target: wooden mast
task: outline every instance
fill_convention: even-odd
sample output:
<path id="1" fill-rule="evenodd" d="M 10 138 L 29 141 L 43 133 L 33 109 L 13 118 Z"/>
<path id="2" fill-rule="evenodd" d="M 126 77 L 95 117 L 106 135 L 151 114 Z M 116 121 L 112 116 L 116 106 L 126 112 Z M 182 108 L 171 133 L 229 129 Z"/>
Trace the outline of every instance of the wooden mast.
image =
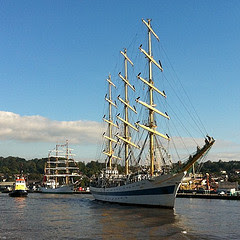
<path id="1" fill-rule="evenodd" d="M 156 127 L 154 118 L 155 114 L 156 113 L 168 119 L 170 119 L 170 117 L 165 113 L 163 113 L 156 109 L 155 106 L 153 96 L 153 91 L 155 91 L 162 95 L 164 97 L 166 97 L 165 93 L 158 90 L 154 85 L 152 69 L 152 63 L 158 67 L 162 72 L 164 70 L 163 69 L 160 62 L 160 60 L 158 64 L 154 59 L 152 55 L 152 47 L 151 34 L 153 34 L 159 42 L 159 39 L 157 35 L 153 30 L 151 27 L 151 21 L 149 18 L 147 23 L 145 20 L 142 20 L 145 25 L 147 26 L 148 30 L 148 52 L 141 48 L 141 45 L 139 48 L 141 52 L 145 54 L 145 55 L 148 59 L 148 80 L 146 80 L 138 75 L 138 79 L 139 79 L 147 85 L 148 85 L 149 99 L 149 103 L 145 103 L 145 102 L 139 100 L 139 97 L 136 101 L 149 109 L 148 124 L 148 126 L 137 123 L 136 124 L 149 132 L 150 143 L 149 147 L 150 157 L 150 174 L 153 175 L 154 173 L 154 135 L 158 135 L 168 140 L 170 140 L 169 136 L 163 134 L 156 131 Z"/>
<path id="2" fill-rule="evenodd" d="M 56 175 L 55 179 L 55 183 L 57 186 L 58 179 L 57 174 L 58 176 L 58 145 L 56 145 L 56 169 L 55 173 Z"/>
<path id="3" fill-rule="evenodd" d="M 108 99 L 106 94 L 105 100 L 109 103 L 109 108 L 108 119 L 103 118 L 104 121 L 108 123 L 108 131 L 107 135 L 108 136 L 104 135 L 104 138 L 106 138 L 108 142 L 108 151 L 104 152 L 106 151 L 102 152 L 108 156 L 108 168 L 111 169 L 112 169 L 112 159 L 115 158 L 119 158 L 113 155 L 114 152 L 113 149 L 113 142 L 117 143 L 117 142 L 113 137 L 112 128 L 113 126 L 118 127 L 117 125 L 113 123 L 112 116 L 112 106 L 117 107 L 115 103 L 114 103 L 112 99 L 112 95 L 111 86 L 112 86 L 116 87 L 111 80 L 111 76 L 110 74 L 107 80 L 109 85 L 108 90 Z"/>
<path id="4" fill-rule="evenodd" d="M 112 125 L 110 122 L 108 125 L 109 132 L 108 135 L 110 139 L 109 139 L 108 143 L 109 155 L 110 153 L 108 160 L 109 168 L 112 169 L 112 156 L 113 152 L 112 147 L 112 140 L 111 142 L 112 134 Z M 112 120 L 112 103 L 111 105 L 112 98 L 111 87 L 111 83 L 109 82 L 109 101 L 110 99 L 109 104 L 109 116 L 108 118 L 111 123 Z M 109 75 L 109 80 L 110 82 L 111 80 L 111 75 Z"/>
<path id="5" fill-rule="evenodd" d="M 153 132 L 149 132 L 150 142 L 150 174 L 153 175 L 154 169 L 154 134 Z M 150 109 L 149 110 L 149 125 L 150 129 L 155 130 L 154 117 L 154 111 Z M 148 30 L 148 53 L 152 58 L 152 53 L 151 36 L 151 32 L 149 27 Z M 149 77 L 148 82 L 151 84 L 153 84 L 152 75 L 152 63 L 150 58 L 149 60 Z M 149 88 L 149 105 L 153 107 L 153 89 L 150 85 Z M 150 28 L 150 19 L 148 19 L 148 25 Z"/>
<path id="6" fill-rule="evenodd" d="M 66 184 L 69 184 L 69 151 L 68 144 L 68 140 L 66 140 Z"/>
<path id="7" fill-rule="evenodd" d="M 137 123 L 135 124 L 139 126 L 149 132 L 150 140 L 150 144 L 149 148 L 150 154 L 150 174 L 153 175 L 154 173 L 154 136 L 157 135 L 168 140 L 170 140 L 169 136 L 161 133 L 156 130 L 157 126 L 155 124 L 154 117 L 155 113 L 157 113 L 165 118 L 170 119 L 167 113 L 163 113 L 156 109 L 153 98 L 153 91 L 155 91 L 161 95 L 166 98 L 165 92 L 159 91 L 154 85 L 152 73 L 152 63 L 162 71 L 163 69 L 160 60 L 158 64 L 154 59 L 152 55 L 151 34 L 153 34 L 159 42 L 158 36 L 151 27 L 151 21 L 149 18 L 147 22 L 142 19 L 143 23 L 147 26 L 148 30 L 148 52 L 141 48 L 141 45 L 139 48 L 141 52 L 145 54 L 148 59 L 149 67 L 149 72 L 148 81 L 138 75 L 138 79 L 139 79 L 147 85 L 148 85 L 149 99 L 149 104 L 139 100 L 139 97 L 136 101 L 149 109 L 148 126 L 141 124 Z M 215 140 L 209 136 L 203 148 L 199 149 L 195 155 L 190 156 L 189 160 L 185 166 L 183 167 L 181 171 L 186 171 L 203 155 L 211 148 L 215 141 Z"/>
<path id="8" fill-rule="evenodd" d="M 52 152 L 49 152 L 48 157 L 47 164 L 45 164 L 44 172 L 45 174 L 46 175 L 50 175 L 51 171 L 50 170 L 50 159 L 51 161 L 50 157 L 50 153 Z M 46 178 L 47 182 L 49 180 L 49 176 L 47 176 L 47 180 Z"/>
<path id="9" fill-rule="evenodd" d="M 129 171 L 129 161 L 128 157 L 129 143 L 127 142 L 125 142 L 125 174 L 128 175 Z M 124 125 L 124 136 L 126 140 L 129 140 L 129 128 L 127 124 L 125 122 Z M 128 86 L 126 82 L 124 83 L 125 93 L 125 102 L 129 103 L 128 98 Z M 124 61 L 125 75 L 125 79 L 128 79 L 127 60 L 128 61 L 126 57 L 125 57 Z M 124 106 L 125 114 L 125 121 L 128 122 L 128 109 L 127 105 Z M 126 48 L 124 52 L 126 55 L 127 51 Z"/>
<path id="10" fill-rule="evenodd" d="M 118 138 L 124 142 L 124 149 L 125 169 L 125 175 L 129 175 L 129 146 L 132 146 L 136 148 L 140 148 L 138 146 L 132 142 L 131 141 L 130 132 L 130 128 L 134 129 L 135 131 L 139 131 L 138 130 L 134 125 L 129 122 L 129 109 L 135 113 L 137 113 L 136 109 L 130 105 L 130 103 L 128 97 L 128 90 L 129 86 L 134 92 L 136 90 L 135 89 L 133 85 L 131 85 L 128 79 L 128 70 L 127 66 L 128 62 L 133 66 L 132 62 L 127 55 L 127 51 L 125 48 L 124 52 L 120 51 L 120 52 L 124 57 L 124 65 L 125 71 L 124 78 L 119 72 L 119 76 L 122 80 L 124 82 L 125 98 L 124 100 L 118 96 L 118 100 L 122 103 L 124 104 L 124 119 L 119 116 L 120 114 L 117 115 L 117 118 L 123 123 L 124 129 L 124 136 L 121 136 L 117 135 Z"/>

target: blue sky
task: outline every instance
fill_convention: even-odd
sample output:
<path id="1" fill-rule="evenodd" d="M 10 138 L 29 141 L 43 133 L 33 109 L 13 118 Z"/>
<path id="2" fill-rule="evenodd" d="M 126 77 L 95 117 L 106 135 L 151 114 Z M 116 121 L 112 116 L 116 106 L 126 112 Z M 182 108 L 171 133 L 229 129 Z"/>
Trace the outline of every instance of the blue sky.
<path id="1" fill-rule="evenodd" d="M 98 148 L 94 139 L 95 133 L 100 135 L 103 99 L 106 92 L 102 82 L 115 67 L 115 60 L 119 58 L 119 51 L 131 42 L 136 32 L 143 30 L 141 19 L 151 18 L 155 30 L 158 34 L 176 72 L 184 85 L 208 132 L 216 138 L 218 142 L 213 150 L 212 159 L 239 160 L 240 146 L 240 126 L 239 122 L 240 114 L 239 104 L 240 74 L 240 1 L 193 1 L 152 1 L 133 0 L 97 1 L 71 1 L 0 1 L 0 50 L 1 54 L 0 65 L 0 81 L 1 85 L 0 96 L 1 125 L 0 130 L 0 155 L 5 156 L 13 155 L 27 158 L 46 157 L 49 149 L 53 148 L 56 141 L 61 141 L 65 138 L 71 138 L 79 160 L 87 160 L 96 158 Z M 96 126 L 96 131 L 91 130 L 91 126 Z M 21 126 L 25 129 L 21 137 Z"/>

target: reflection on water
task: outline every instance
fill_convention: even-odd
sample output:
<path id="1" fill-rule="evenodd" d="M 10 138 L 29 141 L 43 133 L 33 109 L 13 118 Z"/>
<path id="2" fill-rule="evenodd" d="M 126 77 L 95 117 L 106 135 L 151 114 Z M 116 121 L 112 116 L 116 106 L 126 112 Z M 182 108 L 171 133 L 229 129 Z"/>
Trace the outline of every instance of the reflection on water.
<path id="1" fill-rule="evenodd" d="M 99 221 L 102 227 L 102 231 L 101 239 L 110 239 L 111 236 L 114 236 L 114 239 L 146 239 L 167 238 L 186 239 L 183 232 L 184 232 L 177 224 L 178 220 L 174 211 L 169 209 L 151 208 L 128 206 L 123 206 L 115 204 L 96 202 L 94 201 L 95 207 L 99 213 L 100 211 L 101 217 Z"/>
<path id="2" fill-rule="evenodd" d="M 240 230 L 238 230 L 238 221 L 240 214 L 237 210 L 240 206 L 240 201 L 226 201 L 195 199 L 177 199 L 175 210 L 127 206 L 105 203 L 94 201 L 91 195 L 61 195 L 29 194 L 27 198 L 11 198 L 6 194 L 0 194 L 0 239 L 87 239 L 101 239 L 105 240 L 112 239 L 196 239 L 237 239 L 240 234 Z M 231 222 L 230 226 L 225 223 Z"/>
<path id="3" fill-rule="evenodd" d="M 27 202 L 26 197 L 14 197 L 13 200 L 15 202 L 14 205 L 15 205 L 17 209 L 21 210 L 22 208 L 23 210 L 26 205 L 26 200 Z"/>

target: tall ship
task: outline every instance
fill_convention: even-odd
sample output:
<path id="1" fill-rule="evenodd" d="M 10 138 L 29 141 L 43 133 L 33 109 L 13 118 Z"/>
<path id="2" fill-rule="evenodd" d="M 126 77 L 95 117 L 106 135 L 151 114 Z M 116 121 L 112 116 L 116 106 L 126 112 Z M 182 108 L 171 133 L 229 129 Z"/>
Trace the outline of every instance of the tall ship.
<path id="1" fill-rule="evenodd" d="M 74 186 L 77 182 L 83 176 L 79 173 L 79 169 L 74 159 L 73 158 L 72 149 L 69 148 L 68 141 L 64 144 L 57 144 L 55 148 L 49 151 L 48 159 L 45 165 L 43 186 L 40 188 L 40 192 L 45 193 L 74 193 Z"/>
<path id="2" fill-rule="evenodd" d="M 108 92 L 105 97 L 109 111 L 104 115 L 103 119 L 107 126 L 107 130 L 103 135 L 105 146 L 102 153 L 105 158 L 105 168 L 91 181 L 90 191 L 96 200 L 124 204 L 153 206 L 157 207 L 174 208 L 175 200 L 177 192 L 182 180 L 186 173 L 197 160 L 204 158 L 216 140 L 206 135 L 202 135 L 205 142 L 200 145 L 196 144 L 194 152 L 186 157 L 184 162 L 179 160 L 179 167 L 173 164 L 172 157 L 168 152 L 170 143 L 174 140 L 180 139 L 168 133 L 164 134 L 156 130 L 160 121 L 159 128 L 163 128 L 171 119 L 168 113 L 157 109 L 157 101 L 164 102 L 161 107 L 169 106 L 165 103 L 166 97 L 165 91 L 160 91 L 157 87 L 156 80 L 161 83 L 159 79 L 163 71 L 163 67 L 161 61 L 157 61 L 153 58 L 152 41 L 159 41 L 159 38 L 152 28 L 150 19 L 142 21 L 147 30 L 147 46 L 148 50 L 144 50 L 141 43 L 139 50 L 140 55 L 146 59 L 146 69 L 144 77 L 140 72 L 135 78 L 137 82 L 141 83 L 142 89 L 136 89 L 129 78 L 128 73 L 128 65 L 135 65 L 127 54 L 127 48 L 120 52 L 123 57 L 124 75 L 120 72 L 117 77 L 120 84 L 120 94 L 115 101 L 112 91 L 118 87 L 113 81 L 111 75 L 107 78 Z M 134 91 L 142 96 L 134 98 L 138 107 L 133 106 L 131 100 Z M 118 162 L 124 162 L 124 172 L 120 172 L 121 164 Z M 115 115 L 116 109 L 120 109 L 122 105 L 122 112 Z M 156 70 L 158 71 L 156 77 L 153 75 Z M 136 119 L 135 124 L 130 120 Z"/>

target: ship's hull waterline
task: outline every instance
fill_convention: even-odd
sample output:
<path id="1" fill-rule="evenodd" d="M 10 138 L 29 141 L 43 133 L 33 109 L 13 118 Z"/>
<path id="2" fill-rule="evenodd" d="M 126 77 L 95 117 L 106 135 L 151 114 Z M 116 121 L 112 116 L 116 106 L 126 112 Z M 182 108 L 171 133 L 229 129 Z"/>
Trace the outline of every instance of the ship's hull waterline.
<path id="1" fill-rule="evenodd" d="M 11 197 L 27 197 L 28 194 L 27 190 L 15 190 L 9 193 L 10 198 Z"/>
<path id="2" fill-rule="evenodd" d="M 58 194 L 69 194 L 74 193 L 74 190 L 73 185 L 64 185 L 60 186 L 56 188 L 41 187 L 40 190 L 41 193 L 45 193 L 56 194 L 60 193 Z"/>
<path id="3" fill-rule="evenodd" d="M 174 208 L 175 200 L 177 191 L 181 182 L 181 181 L 185 174 L 183 173 L 175 174 L 161 175 L 151 179 L 152 180 L 143 180 L 136 182 L 128 184 L 122 186 L 105 188 L 101 187 L 90 187 L 90 190 L 95 199 L 101 201 L 118 203 L 122 204 L 137 205 L 143 205 L 148 206 L 170 208 Z"/>

